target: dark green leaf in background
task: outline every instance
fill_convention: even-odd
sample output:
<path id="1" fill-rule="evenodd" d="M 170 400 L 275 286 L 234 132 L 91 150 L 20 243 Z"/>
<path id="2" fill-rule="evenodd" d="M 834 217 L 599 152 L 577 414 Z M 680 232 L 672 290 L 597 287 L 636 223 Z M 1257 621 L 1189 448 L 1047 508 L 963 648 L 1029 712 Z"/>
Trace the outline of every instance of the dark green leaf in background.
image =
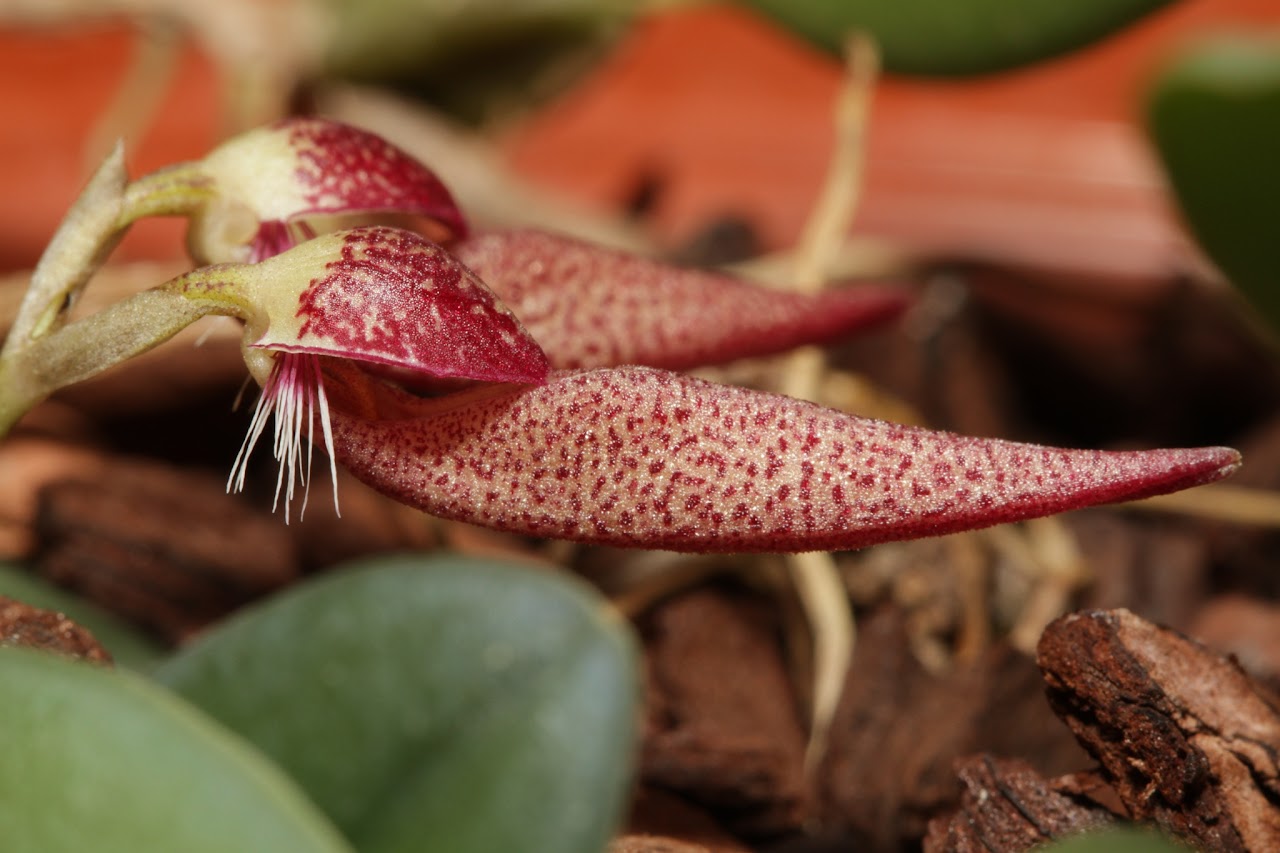
<path id="1" fill-rule="evenodd" d="M 1088 44 L 1167 4 L 1172 0 L 951 0 L 746 0 L 746 4 L 763 12 L 808 39 L 832 51 L 841 52 L 844 38 L 854 29 L 871 33 L 879 43 L 888 71 L 926 75 L 960 75 L 996 71 L 1044 59 Z"/>
<path id="2" fill-rule="evenodd" d="M 1280 40 L 1241 36 L 1216 38 L 1188 51 L 1169 67 L 1154 87 L 1149 108 L 1149 126 L 1187 223 L 1207 253 L 1271 323 L 1273 330 L 1280 330 Z"/>
<path id="3" fill-rule="evenodd" d="M 636 724 L 638 680 L 630 631 L 601 601 L 578 584 L 537 570 L 471 559 L 400 557 L 335 571 L 235 617 L 160 669 L 161 680 L 255 743 L 287 770 L 362 851 L 394 851 L 600 853 L 614 829 L 625 804 Z"/>
<path id="4" fill-rule="evenodd" d="M 620 29 L 641 4 L 638 0 L 321 0 L 317 5 L 330 15 L 331 27 L 324 64 L 329 72 L 366 78 L 404 75 L 440 67 L 470 52 L 491 52 L 498 48 L 515 49 L 545 39 L 570 41 Z"/>
<path id="5" fill-rule="evenodd" d="M 80 850 L 95 853 L 270 851 L 329 853 L 350 850 L 334 828 L 291 782 L 256 751 L 190 706 L 132 673 L 68 660 L 49 653 L 21 648 L 0 648 L 0 845 L 6 853 L 60 853 Z"/>

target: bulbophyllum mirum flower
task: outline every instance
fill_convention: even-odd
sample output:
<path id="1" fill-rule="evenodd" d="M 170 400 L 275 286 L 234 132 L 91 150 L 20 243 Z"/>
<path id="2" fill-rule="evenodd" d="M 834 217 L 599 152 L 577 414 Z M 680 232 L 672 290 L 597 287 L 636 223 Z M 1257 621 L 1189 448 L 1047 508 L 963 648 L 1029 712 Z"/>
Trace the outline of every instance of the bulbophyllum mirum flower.
<path id="1" fill-rule="evenodd" d="M 410 232 L 376 226 L 326 235 L 257 263 L 224 263 L 200 269 L 64 327 L 40 319 L 62 309 L 121 224 L 146 213 L 194 213 L 199 219 L 217 206 L 240 211 L 252 227 L 231 234 L 205 229 L 204 243 L 246 260 L 271 254 L 288 241 L 290 216 L 358 209 L 368 169 L 349 169 L 328 195 L 289 194 L 320 179 L 297 173 L 282 181 L 269 175 L 298 152 L 283 157 L 261 172 L 236 157 L 207 159 L 130 184 L 125 212 L 117 216 L 115 185 L 124 183 L 120 152 L 112 159 L 105 201 L 88 191 L 54 242 L 75 269 L 38 290 L 25 331 L 0 359 L 0 425 L 6 426 L 46 395 L 156 345 L 202 315 L 227 314 L 245 321 L 245 359 L 264 391 L 230 483 L 242 484 L 245 460 L 274 413 L 279 492 L 291 497 L 296 478 L 311 482 L 302 458 L 315 438 L 315 419 L 329 454 L 376 488 L 437 515 L 512 531 L 596 543 L 702 551 L 776 551 L 845 548 L 964 529 L 1185 488 L 1226 476 L 1240 463 L 1235 450 L 1214 448 L 1115 453 L 1063 450 L 931 432 L 871 421 L 774 395 L 712 384 L 660 370 L 632 367 L 551 373 L 544 351 L 474 273 L 438 246 Z M 611 315 L 678 292 L 665 272 L 644 262 L 581 251 L 583 275 L 558 274 L 515 296 L 527 312 L 542 298 L 561 303 L 546 328 L 557 346 L 569 346 L 575 327 L 602 345 L 603 361 L 634 357 L 657 360 L 659 349 L 678 345 L 658 310 L 621 321 Z M 768 312 L 769 302 L 725 282 L 701 280 L 702 326 Z M 486 253 L 502 256 L 487 272 L 499 280 L 513 270 L 528 276 L 572 245 L 515 235 L 497 249 L 535 246 L 533 255 L 487 249 L 472 258 L 479 267 Z M 355 364 L 491 383 L 437 399 L 418 399 Z M 359 142 L 346 163 L 361 162 L 369 136 L 347 129 L 338 136 Z M 787 321 L 804 336 L 818 328 L 800 311 Z M 735 353 L 730 334 L 697 358 Z M 747 336 L 764 336 L 760 315 L 744 321 Z M 561 361 L 589 365 L 589 358 L 565 348 Z M 575 293 L 590 305 L 583 312 L 563 308 Z M 699 324 L 685 317 L 676 327 L 696 338 Z M 620 280 L 631 280 L 629 295 L 606 294 Z M 735 301 L 756 306 L 734 319 Z M 110 211 L 100 223 L 85 207 Z M 374 189 L 371 196 L 385 201 L 394 191 Z M 618 346 L 629 336 L 645 340 L 640 345 Z M 292 200 L 273 209 L 277 193 Z"/>
<path id="2" fill-rule="evenodd" d="M 435 224 L 442 239 L 465 236 L 468 225 L 447 189 L 435 174 L 409 155 L 372 133 L 330 120 L 318 118 L 290 118 L 235 136 L 198 161 L 173 165 L 143 177 L 128 185 L 120 227 L 148 215 L 185 215 L 191 219 L 187 246 L 197 263 L 249 262 L 271 257 L 315 235 L 320 218 L 390 213 L 423 217 Z"/>
<path id="3" fill-rule="evenodd" d="M 428 168 L 372 133 L 321 118 L 292 118 L 236 136 L 199 161 L 169 167 L 135 181 L 127 189 L 121 225 L 145 215 L 189 215 L 188 241 L 193 257 L 201 263 L 260 261 L 316 234 L 326 217 L 384 212 L 419 215 L 437 224 L 441 241 L 478 274 L 522 320 L 558 368 L 637 363 L 679 369 L 780 352 L 800 344 L 821 342 L 893 319 L 908 305 L 908 294 L 902 289 L 863 287 L 803 295 L 753 286 L 723 275 L 675 267 L 544 232 L 529 230 L 490 233 L 469 240 L 465 220 L 444 186 Z"/>
<path id="4" fill-rule="evenodd" d="M 418 399 L 337 362 L 329 366 L 335 387 L 332 429 L 337 460 L 370 486 L 431 514 L 519 533 L 595 544 L 705 552 L 773 552 L 847 549 L 994 525 L 1088 506 L 1175 491 L 1226 477 L 1239 465 L 1239 453 L 1226 447 L 1116 452 L 1059 449 L 998 440 L 973 438 L 865 419 L 793 399 L 642 367 L 557 372 L 538 387 L 484 386 L 436 399 Z"/>
<path id="5" fill-rule="evenodd" d="M 262 387 L 249 431 L 233 467 L 228 488 L 242 489 L 249 455 L 274 414 L 274 453 L 280 465 L 275 499 L 285 492 L 286 520 L 296 481 L 310 486 L 310 451 L 318 420 L 336 484 L 329 404 L 323 377 L 323 360 L 332 359 L 407 370 L 435 377 L 502 383 L 541 383 L 550 369 L 545 354 L 516 319 L 480 280 L 441 248 L 413 232 L 387 227 L 366 227 L 323 235 L 259 263 L 204 266 L 161 287 L 203 307 L 201 312 L 232 315 L 245 322 L 244 354 L 251 373 Z"/>

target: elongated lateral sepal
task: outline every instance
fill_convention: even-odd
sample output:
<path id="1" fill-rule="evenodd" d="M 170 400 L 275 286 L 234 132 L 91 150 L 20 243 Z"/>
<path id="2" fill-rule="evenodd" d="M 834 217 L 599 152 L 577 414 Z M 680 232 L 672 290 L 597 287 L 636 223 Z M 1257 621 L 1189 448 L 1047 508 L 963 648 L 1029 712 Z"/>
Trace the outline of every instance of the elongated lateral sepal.
<path id="1" fill-rule="evenodd" d="M 1060 449 L 949 434 L 864 419 L 792 399 L 642 367 L 558 373 L 542 387 L 478 389 L 435 401 L 375 402 L 374 394 L 353 392 L 360 379 L 348 374 L 343 400 L 333 409 L 333 438 L 338 461 L 372 487 L 433 514 L 524 534 L 598 544 L 706 552 L 777 552 L 858 548 L 880 542 L 935 535 L 1183 489 L 1222 478 L 1239 466 L 1239 454 L 1228 447 L 1120 452 Z"/>
<path id="2" fill-rule="evenodd" d="M 450 245 L 450 251 L 481 277 L 512 309 L 541 344 L 557 369 L 639 364 L 675 370 L 786 351 L 801 344 L 825 342 L 895 318 L 909 304 L 907 291 L 880 285 L 839 288 L 812 295 L 785 292 L 752 285 L 726 275 L 677 267 L 534 229 L 479 234 Z"/>

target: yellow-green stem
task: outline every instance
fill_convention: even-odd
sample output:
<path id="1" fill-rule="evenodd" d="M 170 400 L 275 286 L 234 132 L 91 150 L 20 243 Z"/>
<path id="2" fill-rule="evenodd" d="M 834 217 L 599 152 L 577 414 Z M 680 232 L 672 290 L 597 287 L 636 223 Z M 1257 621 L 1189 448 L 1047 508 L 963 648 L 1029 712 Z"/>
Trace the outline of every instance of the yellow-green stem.
<path id="1" fill-rule="evenodd" d="M 197 319 L 215 312 L 217 305 L 188 300 L 180 294 L 161 290 L 148 290 L 6 353 L 0 360 L 0 437 L 6 434 L 25 413 L 56 390 L 89 378 L 127 359 L 140 354 L 167 340 Z"/>
<path id="2" fill-rule="evenodd" d="M 91 179 L 69 211 L 50 242 L 32 274 L 30 285 L 12 325 L 0 355 L 7 356 L 38 338 L 53 331 L 60 325 L 68 307 L 124 233 L 117 222 L 122 207 L 126 177 L 122 144 L 117 144 Z"/>
<path id="3" fill-rule="evenodd" d="M 203 171 L 200 162 L 188 162 L 165 167 L 135 180 L 126 187 L 117 225 L 124 228 L 141 218 L 153 216 L 188 216 L 194 214 L 216 198 L 213 182 Z"/>

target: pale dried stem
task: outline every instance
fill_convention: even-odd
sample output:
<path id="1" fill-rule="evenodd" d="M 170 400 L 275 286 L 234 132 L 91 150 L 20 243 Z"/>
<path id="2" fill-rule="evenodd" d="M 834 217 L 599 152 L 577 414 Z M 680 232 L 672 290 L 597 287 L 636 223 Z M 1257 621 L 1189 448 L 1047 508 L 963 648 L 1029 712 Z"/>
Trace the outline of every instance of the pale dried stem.
<path id="1" fill-rule="evenodd" d="M 1029 655 L 1033 654 L 1046 625 L 1067 611 L 1075 594 L 1092 580 L 1092 573 L 1070 529 L 1058 517 L 1047 517 L 1026 522 L 1020 529 L 1006 524 L 982 532 L 999 552 L 1033 579 L 1034 585 L 1009 635 L 1009 641 L 1012 646 Z"/>
<path id="2" fill-rule="evenodd" d="M 835 140 L 832 158 L 820 196 L 803 233 L 795 256 L 794 290 L 813 294 L 821 289 L 850 228 L 861 192 L 866 130 L 870 103 L 879 70 L 879 55 L 875 43 L 865 34 L 853 34 L 845 44 L 846 74 L 835 105 Z M 805 759 L 807 772 L 813 772 L 825 752 L 830 727 L 839 702 L 855 645 L 855 626 L 851 602 L 830 553 L 814 552 L 788 556 L 787 561 L 801 607 L 812 632 L 813 682 L 810 713 L 810 732 Z M 821 350 L 806 346 L 791 355 L 779 389 L 790 397 L 815 400 L 825 360 Z"/>
<path id="3" fill-rule="evenodd" d="M 221 72 L 225 88 L 228 132 L 233 133 L 284 116 L 288 96 L 298 81 L 317 75 L 334 31 L 335 21 L 328 4 L 308 0 L 225 0 L 216 3 L 205 0 L 8 0 L 0 3 L 0 23 L 57 25 L 71 22 L 128 19 L 148 28 L 157 22 L 196 39 Z M 172 81 L 173 65 L 157 66 L 154 81 L 162 86 Z M 154 94 L 144 83 L 132 91 L 150 98 Z M 130 96 L 130 85 L 125 84 L 116 100 L 121 103 Z M 134 75 L 141 78 L 146 71 L 135 67 Z"/>
<path id="4" fill-rule="evenodd" d="M 906 277 L 917 271 L 920 266 L 920 257 L 901 245 L 886 239 L 862 235 L 846 237 L 833 257 L 827 270 L 827 278 L 835 280 L 857 278 L 897 279 Z M 733 274 L 766 286 L 791 288 L 800 248 L 780 251 L 730 265 L 725 269 Z"/>
<path id="5" fill-rule="evenodd" d="M 954 653 L 956 662 L 963 664 L 975 662 L 991 642 L 991 625 L 988 605 L 990 566 L 987 553 L 974 533 L 960 533 L 947 538 L 947 552 L 951 563 L 958 576 L 958 583 L 961 600 L 962 616 Z"/>
<path id="6" fill-rule="evenodd" d="M 378 89 L 330 83 L 317 91 L 317 107 L 322 114 L 368 129 L 430 166 L 439 174 L 447 176 L 451 193 L 473 221 L 487 227 L 531 227 L 547 228 L 597 244 L 644 254 L 655 250 L 648 236 L 633 224 L 554 198 L 526 183 L 504 165 L 500 151 L 489 140 L 408 99 Z"/>
<path id="7" fill-rule="evenodd" d="M 168 86 L 173 82 L 181 49 L 181 37 L 172 25 L 157 18 L 138 19 L 134 54 L 129 63 L 124 78 L 115 90 L 112 100 L 96 119 L 84 146 L 86 168 L 93 168 L 117 140 L 124 139 L 136 144 L 148 128 L 159 109 Z"/>
<path id="8" fill-rule="evenodd" d="M 854 33 L 845 46 L 846 74 L 835 105 L 836 142 L 821 193 L 801 236 L 795 260 L 795 289 L 802 292 L 815 292 L 821 288 L 843 246 L 861 196 L 865 156 L 865 142 L 871 102 L 879 72 L 879 52 L 873 40 L 866 34 Z"/>
<path id="9" fill-rule="evenodd" d="M 689 588 L 693 587 L 726 570 L 727 566 L 724 556 L 691 555 L 668 552 L 647 552 L 645 558 L 653 554 L 657 561 L 650 572 L 645 573 L 643 577 L 612 597 L 612 603 L 620 613 L 630 619 L 637 617 L 667 598 Z"/>
<path id="10" fill-rule="evenodd" d="M 1168 512 L 1245 525 L 1280 528 L 1280 495 L 1274 491 L 1227 484 L 1211 484 L 1192 489 L 1124 504 L 1126 508 L 1160 512 Z"/>

